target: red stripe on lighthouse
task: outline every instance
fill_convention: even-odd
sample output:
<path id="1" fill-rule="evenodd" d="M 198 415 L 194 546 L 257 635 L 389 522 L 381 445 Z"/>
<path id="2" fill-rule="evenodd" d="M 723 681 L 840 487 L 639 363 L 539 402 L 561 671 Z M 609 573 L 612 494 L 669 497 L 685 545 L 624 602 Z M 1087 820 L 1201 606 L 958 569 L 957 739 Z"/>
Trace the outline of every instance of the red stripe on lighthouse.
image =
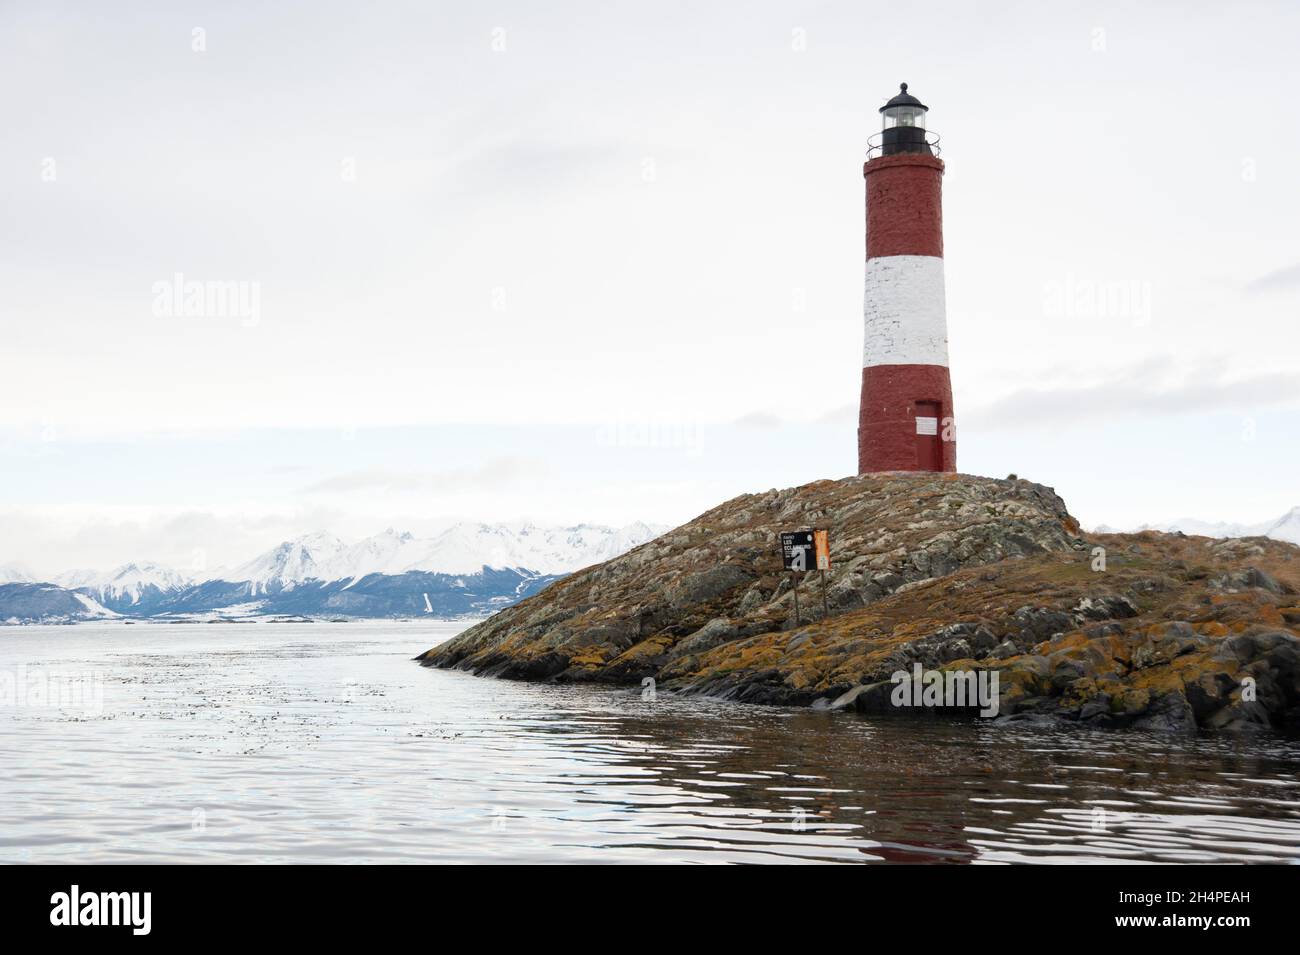
<path id="1" fill-rule="evenodd" d="M 921 154 L 903 154 L 873 159 L 864 166 L 867 193 L 866 258 L 897 255 L 922 255 L 943 257 L 941 182 L 944 163 L 935 157 Z"/>
<path id="2" fill-rule="evenodd" d="M 941 365 L 874 365 L 863 369 L 859 429 L 859 472 L 935 470 L 951 472 L 956 470 L 956 446 L 952 433 L 952 398 L 948 370 Z M 933 417 L 935 434 L 927 434 Z"/>

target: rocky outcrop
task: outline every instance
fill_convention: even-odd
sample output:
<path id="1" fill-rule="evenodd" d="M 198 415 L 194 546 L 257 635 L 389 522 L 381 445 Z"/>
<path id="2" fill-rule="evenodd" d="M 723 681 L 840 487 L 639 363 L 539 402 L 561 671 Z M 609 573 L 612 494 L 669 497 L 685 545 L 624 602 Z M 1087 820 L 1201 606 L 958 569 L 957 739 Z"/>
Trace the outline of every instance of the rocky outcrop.
<path id="1" fill-rule="evenodd" d="M 1300 715 L 1299 547 L 1265 539 L 1216 540 L 1155 533 L 1085 536 L 1054 491 L 1029 482 L 937 474 L 867 475 L 739 497 L 614 560 L 579 571 L 422 655 L 421 663 L 510 678 L 635 683 L 651 676 L 662 690 L 763 703 L 889 712 L 890 676 L 902 669 L 997 671 L 1000 719 L 1189 732 L 1198 728 L 1253 729 L 1287 724 Z M 777 532 L 811 526 L 831 528 L 833 566 L 824 594 L 815 573 L 799 584 L 801 621 L 795 622 L 792 578 L 781 570 Z"/>

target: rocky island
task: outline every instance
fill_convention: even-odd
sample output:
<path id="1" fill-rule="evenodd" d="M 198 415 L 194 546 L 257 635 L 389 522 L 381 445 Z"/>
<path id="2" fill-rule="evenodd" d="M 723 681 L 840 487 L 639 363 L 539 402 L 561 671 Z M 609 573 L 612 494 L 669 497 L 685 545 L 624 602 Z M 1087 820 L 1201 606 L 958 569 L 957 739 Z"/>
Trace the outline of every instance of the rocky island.
<path id="1" fill-rule="evenodd" d="M 639 685 L 652 677 L 658 691 L 750 702 L 892 713 L 893 674 L 920 666 L 928 670 L 997 671 L 998 721 L 1034 721 L 1183 732 L 1296 728 L 1300 713 L 1300 547 L 1266 538 L 1217 539 L 1161 533 L 1085 534 L 1054 490 L 1025 480 L 928 473 L 883 473 L 738 497 L 615 559 L 578 571 L 417 657 L 421 664 L 514 679 Z M 783 572 L 777 534 L 806 526 L 830 529 L 832 565 L 824 595 L 815 573 L 798 584 L 802 620 L 795 620 L 793 575 Z"/>

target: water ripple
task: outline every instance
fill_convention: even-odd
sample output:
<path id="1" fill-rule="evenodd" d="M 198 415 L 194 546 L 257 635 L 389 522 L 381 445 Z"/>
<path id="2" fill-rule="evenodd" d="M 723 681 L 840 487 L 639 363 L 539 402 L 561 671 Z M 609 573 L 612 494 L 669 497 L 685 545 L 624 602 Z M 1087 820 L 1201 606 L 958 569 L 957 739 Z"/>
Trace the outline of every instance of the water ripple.
<path id="1" fill-rule="evenodd" d="M 57 680 L 90 674 L 99 678 L 103 705 L 0 707 L 0 861 L 61 862 L 380 862 L 469 861 L 1087 863 L 1300 862 L 1300 743 L 1281 737 L 1171 739 L 1157 735 L 1039 731 L 936 720 L 889 720 L 671 698 L 643 702 L 638 691 L 530 685 L 418 668 L 408 657 L 456 631 L 455 624 L 296 625 L 292 635 L 272 626 L 89 626 L 0 630 L 0 669 Z"/>

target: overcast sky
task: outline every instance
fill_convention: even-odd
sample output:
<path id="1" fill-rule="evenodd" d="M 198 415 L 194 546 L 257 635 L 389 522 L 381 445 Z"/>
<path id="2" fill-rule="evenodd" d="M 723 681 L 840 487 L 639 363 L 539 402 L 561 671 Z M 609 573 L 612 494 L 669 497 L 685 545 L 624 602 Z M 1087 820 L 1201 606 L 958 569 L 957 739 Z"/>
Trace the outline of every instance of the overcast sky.
<path id="1" fill-rule="evenodd" d="M 736 494 L 854 472 L 862 342 L 863 154 L 882 102 L 907 80 L 943 141 L 948 320 L 961 471 L 1027 477 L 1055 487 L 1082 521 L 1123 526 L 1182 517 L 1261 521 L 1300 503 L 1300 123 L 1299 7 L 1291 3 L 670 3 L 7 3 L 0 6 L 0 191 L 0 557 L 43 572 L 137 560 L 234 562 L 291 535 L 324 528 L 352 538 L 393 526 L 427 533 L 454 519 L 679 523 Z M 231 284 L 245 296 L 191 315 L 166 290 L 180 281 Z"/>

